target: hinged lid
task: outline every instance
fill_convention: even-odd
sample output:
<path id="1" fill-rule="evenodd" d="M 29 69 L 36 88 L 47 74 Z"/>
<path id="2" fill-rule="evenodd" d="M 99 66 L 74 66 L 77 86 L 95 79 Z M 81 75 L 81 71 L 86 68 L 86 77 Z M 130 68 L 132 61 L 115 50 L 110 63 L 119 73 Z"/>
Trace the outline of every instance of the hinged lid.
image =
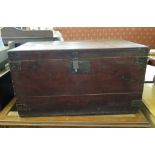
<path id="1" fill-rule="evenodd" d="M 60 41 L 56 41 L 50 42 L 51 41 L 39 42 L 28 42 L 18 47 L 11 50 L 9 51 L 33 51 L 49 50 L 53 51 L 58 50 L 73 50 L 96 49 L 112 49 L 121 48 L 119 49 L 126 48 L 148 48 L 147 46 L 140 44 L 139 44 L 124 40 L 97 40 L 95 41 L 63 41 L 65 42 Z"/>
<path id="2" fill-rule="evenodd" d="M 69 41 L 61 42 L 63 41 L 45 42 L 29 42 L 22 45 L 9 51 L 9 58 L 11 61 L 18 60 L 32 60 L 63 59 L 72 59 L 73 55 L 77 54 L 80 59 L 83 58 L 111 57 L 136 56 L 140 56 L 145 57 L 148 55 L 148 51 L 149 51 L 147 46 L 123 40 L 100 40 L 98 41 Z"/>

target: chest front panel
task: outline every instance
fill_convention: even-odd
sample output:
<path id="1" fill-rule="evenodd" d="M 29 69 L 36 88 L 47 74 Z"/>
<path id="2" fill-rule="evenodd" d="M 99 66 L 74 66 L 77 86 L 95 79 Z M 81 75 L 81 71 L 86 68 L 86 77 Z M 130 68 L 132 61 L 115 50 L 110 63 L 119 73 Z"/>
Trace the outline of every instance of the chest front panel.
<path id="1" fill-rule="evenodd" d="M 135 92 L 138 93 L 142 92 L 143 82 L 143 77 L 145 70 L 145 66 L 138 62 L 142 58 L 140 57 L 102 57 L 100 58 L 88 58 L 76 60 L 78 64 L 77 71 L 75 71 L 74 64 L 75 60 L 59 59 L 51 59 L 40 61 L 35 60 L 27 61 L 20 61 L 19 63 L 13 62 L 12 65 L 17 65 L 19 66 L 12 70 L 12 74 L 15 80 L 16 93 L 24 96 L 26 95 L 31 96 L 43 95 L 43 96 L 47 95 L 51 96 L 52 95 L 66 95 L 83 94 L 118 93 L 131 93 Z"/>

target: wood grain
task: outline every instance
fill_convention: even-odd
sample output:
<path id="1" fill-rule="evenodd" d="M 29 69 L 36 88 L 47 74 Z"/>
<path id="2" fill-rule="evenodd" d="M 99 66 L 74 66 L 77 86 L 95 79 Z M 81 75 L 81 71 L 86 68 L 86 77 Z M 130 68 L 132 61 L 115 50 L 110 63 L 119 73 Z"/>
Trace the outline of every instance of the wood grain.
<path id="1" fill-rule="evenodd" d="M 16 95 L 17 97 L 17 106 L 20 116 L 39 116 L 62 115 L 77 115 L 100 114 L 136 113 L 139 109 L 142 96 L 144 77 L 147 60 L 148 48 L 147 46 L 126 41 L 114 40 L 107 40 L 105 41 L 101 40 L 99 41 L 90 41 L 68 42 L 33 42 L 27 43 L 10 51 L 9 55 L 12 77 Z M 74 68 L 75 59 L 78 64 L 78 68 L 77 73 Z M 135 100 L 138 106 L 132 106 Z"/>
<path id="2" fill-rule="evenodd" d="M 130 57 L 120 58 L 115 57 L 111 58 L 101 58 L 88 60 L 91 66 L 89 73 L 74 73 L 71 69 L 72 60 L 56 60 L 54 59 L 42 61 L 21 61 L 19 70 L 12 70 L 12 75 L 15 82 L 15 86 L 17 95 L 37 96 L 41 95 L 45 96 L 52 95 L 64 95 L 83 94 L 87 94 L 110 93 L 120 93 L 137 92 L 137 93 L 141 92 L 143 86 L 142 84 L 144 80 L 143 74 L 145 70 L 145 66 L 137 63 L 138 64 L 134 63 L 139 59 L 135 57 Z M 109 86 L 109 82 L 111 83 L 112 87 Z M 85 59 L 86 61 L 89 59 Z"/>

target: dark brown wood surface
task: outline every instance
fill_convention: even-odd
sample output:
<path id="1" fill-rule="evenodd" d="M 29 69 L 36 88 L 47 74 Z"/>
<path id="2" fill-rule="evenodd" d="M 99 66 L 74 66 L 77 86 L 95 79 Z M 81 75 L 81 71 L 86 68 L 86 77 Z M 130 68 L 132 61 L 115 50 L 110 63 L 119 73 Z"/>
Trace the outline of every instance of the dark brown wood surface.
<path id="1" fill-rule="evenodd" d="M 133 103 L 141 100 L 143 88 L 144 77 L 147 59 L 148 47 L 138 44 L 125 41 L 82 41 L 80 42 L 57 42 L 53 43 L 49 42 L 27 43 L 10 51 L 9 54 L 13 82 L 17 98 L 17 107 L 21 116 L 59 115 L 72 115 L 81 114 L 85 115 L 92 114 L 123 113 L 133 113 L 139 110 L 140 103 L 133 105 Z M 82 63 L 77 72 L 74 71 L 72 66 L 74 61 L 75 58 L 80 63 Z M 82 71 L 83 64 L 87 64 L 86 68 Z"/>
<path id="2" fill-rule="evenodd" d="M 140 64 L 135 64 L 136 58 L 132 57 L 133 58 L 128 57 L 124 58 L 116 58 L 94 59 L 89 61 L 91 64 L 91 69 L 89 73 L 71 73 L 69 65 L 71 64 L 71 60 L 67 60 L 65 61 L 61 60 L 39 61 L 25 61 L 21 62 L 20 66 L 20 70 L 12 71 L 12 75 L 14 79 L 21 79 L 16 81 L 16 89 L 17 89 L 16 93 L 22 95 L 26 95 L 31 96 L 29 95 L 37 96 L 41 95 L 45 96 L 52 95 L 63 95 L 86 94 L 91 94 L 116 93 L 114 92 L 121 93 L 138 93 L 142 90 L 144 78 L 143 75 L 145 71 L 145 66 Z M 111 82 L 112 87 L 109 87 L 109 82 Z"/>
<path id="3" fill-rule="evenodd" d="M 104 127 L 109 128 L 135 128 L 133 127 L 140 128 L 147 128 L 151 127 L 151 125 L 145 117 L 141 111 L 135 114 L 112 115 L 104 115 L 84 116 L 62 116 L 42 117 L 19 117 L 18 112 L 12 110 L 13 106 L 15 105 L 16 99 L 14 98 L 3 110 L 0 114 L 0 127 L 40 127 L 38 128 L 44 127 L 42 128 L 48 127 L 52 128 L 53 127 L 69 127 L 96 128 L 100 128 Z"/>
<path id="4" fill-rule="evenodd" d="M 147 49 L 148 47 L 144 45 L 123 40 L 98 40 L 96 41 L 72 41 L 58 42 L 49 42 L 51 41 L 43 42 L 30 42 L 23 44 L 25 45 L 20 46 L 15 49 L 11 50 L 14 51 L 33 51 L 37 51 L 48 50 L 52 51 L 59 50 L 87 50 L 104 49 L 124 49 L 141 48 L 145 48 Z"/>

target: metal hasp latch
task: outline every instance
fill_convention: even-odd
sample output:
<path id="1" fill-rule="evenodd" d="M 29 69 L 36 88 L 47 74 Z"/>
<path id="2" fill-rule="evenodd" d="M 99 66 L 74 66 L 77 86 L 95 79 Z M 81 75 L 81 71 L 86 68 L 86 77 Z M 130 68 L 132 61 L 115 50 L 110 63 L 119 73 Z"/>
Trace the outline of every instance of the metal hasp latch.
<path id="1" fill-rule="evenodd" d="M 72 68 L 75 73 L 77 73 L 79 69 L 79 63 L 78 56 L 78 52 L 73 52 L 72 55 L 73 59 L 72 60 Z"/>
<path id="2" fill-rule="evenodd" d="M 79 63 L 78 58 L 74 58 L 73 61 L 73 70 L 76 72 L 78 72 L 79 67 Z"/>
<path id="3" fill-rule="evenodd" d="M 72 55 L 71 67 L 70 65 L 72 73 L 76 73 L 80 74 L 85 73 L 89 73 L 90 71 L 90 62 L 87 60 L 79 60 L 79 57 L 78 52 L 73 52 Z"/>

